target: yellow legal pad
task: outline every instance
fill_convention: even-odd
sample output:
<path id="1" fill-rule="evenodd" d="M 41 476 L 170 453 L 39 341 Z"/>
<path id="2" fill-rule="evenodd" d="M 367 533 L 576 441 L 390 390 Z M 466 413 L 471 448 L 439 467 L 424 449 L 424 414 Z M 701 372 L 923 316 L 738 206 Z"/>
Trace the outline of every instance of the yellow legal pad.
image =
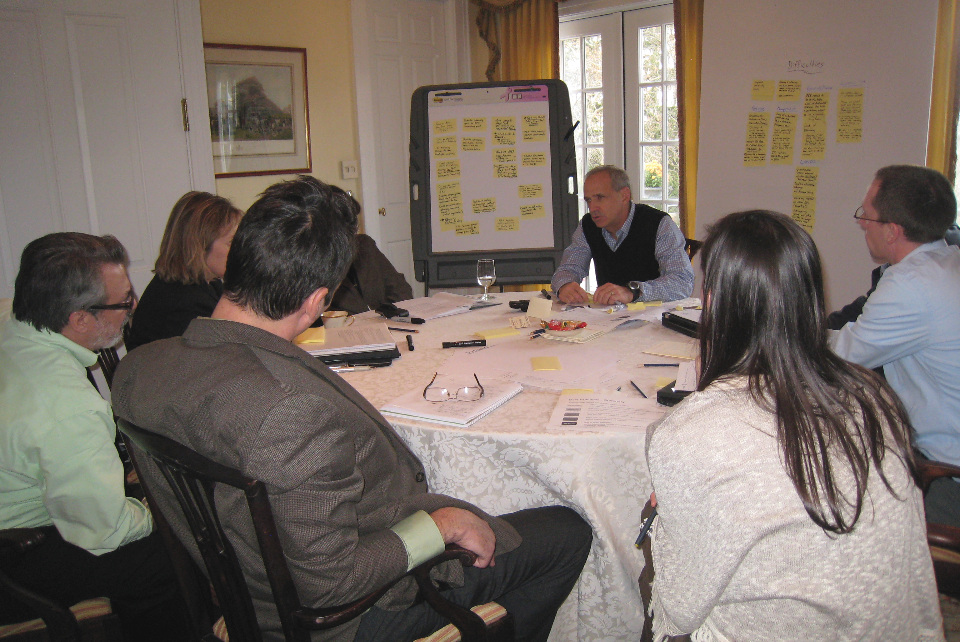
<path id="1" fill-rule="evenodd" d="M 555 356 L 540 356 L 540 357 L 531 357 L 531 364 L 534 371 L 545 371 L 562 370 L 559 358 Z"/>
<path id="2" fill-rule="evenodd" d="M 521 333 L 518 329 L 511 327 L 501 327 L 492 329 L 480 330 L 474 333 L 475 336 L 484 339 L 490 339 L 517 335 Z"/>
<path id="3" fill-rule="evenodd" d="M 300 334 L 295 339 L 295 344 L 321 344 L 325 342 L 325 328 L 321 327 L 317 327 L 315 328 L 309 328 Z"/>

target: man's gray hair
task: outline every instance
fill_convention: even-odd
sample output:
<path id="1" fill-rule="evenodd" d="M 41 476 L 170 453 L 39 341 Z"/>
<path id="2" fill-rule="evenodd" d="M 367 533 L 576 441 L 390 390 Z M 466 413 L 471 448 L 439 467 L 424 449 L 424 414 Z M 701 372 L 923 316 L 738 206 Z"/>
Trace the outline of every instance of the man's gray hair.
<path id="1" fill-rule="evenodd" d="M 602 165 L 592 169 L 584 176 L 584 181 L 594 175 L 603 172 L 607 173 L 611 181 L 612 188 L 617 192 L 625 188 L 630 189 L 632 193 L 629 177 L 626 171 L 614 165 Z"/>
<path id="2" fill-rule="evenodd" d="M 120 265 L 127 267 L 129 263 L 127 252 L 119 240 L 109 234 L 101 237 L 82 233 L 63 232 L 45 235 L 29 243 L 22 252 L 20 266 L 15 282 L 12 312 L 17 320 L 33 325 L 37 329 L 59 332 L 68 325 L 70 313 L 107 303 L 102 271 L 103 265 Z"/>

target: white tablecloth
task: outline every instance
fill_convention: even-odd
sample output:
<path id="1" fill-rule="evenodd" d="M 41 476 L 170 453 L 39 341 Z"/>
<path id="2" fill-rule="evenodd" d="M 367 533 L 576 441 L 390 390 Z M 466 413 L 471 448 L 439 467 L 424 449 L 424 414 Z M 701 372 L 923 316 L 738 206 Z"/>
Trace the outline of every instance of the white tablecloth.
<path id="1" fill-rule="evenodd" d="M 558 615 L 550 640 L 638 640 L 643 624 L 643 608 L 636 585 L 644 560 L 633 544 L 641 526 L 640 511 L 652 491 L 644 456 L 644 434 L 631 432 L 555 432 L 544 429 L 560 393 L 556 391 L 526 388 L 521 394 L 469 428 L 455 428 L 419 421 L 388 418 L 425 465 L 431 490 L 464 499 L 495 515 L 532 507 L 559 504 L 574 508 L 594 529 L 593 546 L 580 581 Z M 503 293 L 495 296 L 503 305 L 426 322 L 414 336 L 415 351 L 409 352 L 402 333 L 395 333 L 403 356 L 390 367 L 342 375 L 378 408 L 403 393 L 428 383 L 432 375 L 457 349 L 440 349 L 441 341 L 469 339 L 475 330 L 504 327 L 520 312 L 508 308 L 505 302 L 525 295 Z M 656 379 L 676 375 L 676 368 L 641 368 L 640 362 L 678 360 L 641 354 L 641 349 L 661 341 L 693 341 L 653 323 L 642 327 L 622 328 L 590 342 L 617 352 L 617 379 L 608 385 L 632 392 L 629 380 L 636 381 L 648 395 L 654 396 Z M 525 330 L 520 336 L 495 339 L 488 343 L 530 341 Z M 576 350 L 583 346 L 554 342 L 558 350 Z"/>

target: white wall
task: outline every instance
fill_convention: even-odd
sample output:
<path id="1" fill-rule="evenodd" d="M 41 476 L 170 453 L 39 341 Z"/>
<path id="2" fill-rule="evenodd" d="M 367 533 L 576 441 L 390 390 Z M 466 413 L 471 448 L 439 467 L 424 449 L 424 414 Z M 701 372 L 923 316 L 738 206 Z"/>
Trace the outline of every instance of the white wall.
<path id="1" fill-rule="evenodd" d="M 766 0 L 712 0 L 705 4 L 696 238 L 704 238 L 707 226 L 728 212 L 757 208 L 791 213 L 795 167 L 800 166 L 800 115 L 793 164 L 744 167 L 747 116 L 751 109 L 764 108 L 773 111 L 790 103 L 751 101 L 751 89 L 754 79 L 801 80 L 803 89 L 830 92 L 825 159 L 807 163 L 820 168 L 813 235 L 825 265 L 828 308 L 834 309 L 867 291 L 872 265 L 859 228 L 852 217 L 879 166 L 925 163 L 937 8 L 937 0 L 918 0 L 908 3 L 892 3 L 885 0 L 806 0 L 802 2 L 770 2 Z M 864 86 L 863 135 L 861 143 L 837 143 L 835 134 L 837 91 L 845 85 Z M 797 70 L 794 61 L 803 61 L 806 71 Z"/>

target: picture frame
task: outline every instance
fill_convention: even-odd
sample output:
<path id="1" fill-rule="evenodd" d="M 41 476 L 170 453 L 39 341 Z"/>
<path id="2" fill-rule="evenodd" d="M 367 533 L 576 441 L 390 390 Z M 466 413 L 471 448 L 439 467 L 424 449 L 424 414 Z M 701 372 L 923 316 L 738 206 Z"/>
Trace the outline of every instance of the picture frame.
<path id="1" fill-rule="evenodd" d="M 306 49 L 300 48 L 204 43 L 204 52 L 212 151 L 216 178 L 278 174 L 309 173 L 312 169 L 307 91 Z"/>

